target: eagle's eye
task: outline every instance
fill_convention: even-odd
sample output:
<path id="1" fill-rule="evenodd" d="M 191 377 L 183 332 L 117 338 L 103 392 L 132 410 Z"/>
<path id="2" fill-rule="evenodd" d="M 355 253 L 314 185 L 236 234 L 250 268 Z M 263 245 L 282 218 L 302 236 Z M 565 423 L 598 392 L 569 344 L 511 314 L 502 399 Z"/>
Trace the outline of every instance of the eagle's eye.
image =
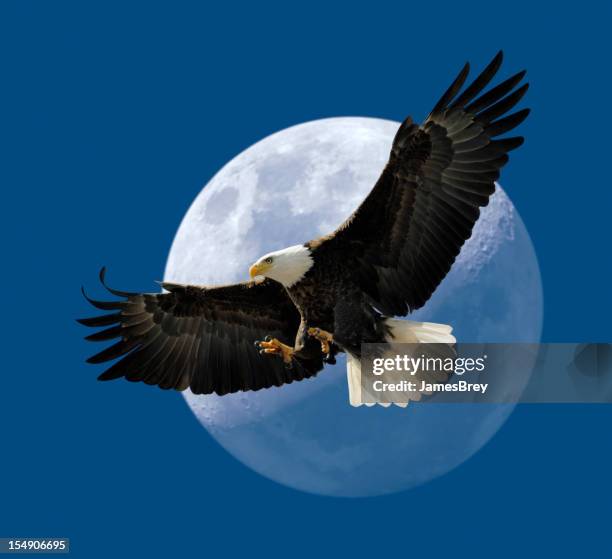
<path id="1" fill-rule="evenodd" d="M 271 264 L 273 262 L 273 258 L 272 257 L 269 257 L 265 258 L 264 262 L 268 264 Z"/>

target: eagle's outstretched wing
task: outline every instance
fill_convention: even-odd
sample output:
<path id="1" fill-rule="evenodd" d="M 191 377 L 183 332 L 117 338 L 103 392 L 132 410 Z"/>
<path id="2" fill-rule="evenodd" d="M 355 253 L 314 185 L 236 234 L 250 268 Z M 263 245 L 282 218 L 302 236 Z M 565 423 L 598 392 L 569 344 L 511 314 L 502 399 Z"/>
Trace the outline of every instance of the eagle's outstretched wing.
<path id="1" fill-rule="evenodd" d="M 524 76 L 524 71 L 507 79 L 485 93 L 481 94 L 502 64 L 501 51 L 470 86 L 458 95 L 468 74 L 469 64 L 465 66 L 422 125 L 414 125 L 409 117 L 400 127 L 393 142 L 390 159 L 376 185 L 353 215 L 331 235 L 313 243 L 315 250 L 332 251 L 337 259 L 350 259 L 353 270 L 357 273 L 364 290 L 383 313 L 390 315 L 403 315 L 424 305 L 449 270 L 466 239 L 470 237 L 481 208 L 488 203 L 501 169 L 508 161 L 508 152 L 522 144 L 523 137 L 493 139 L 517 127 L 527 116 L 530 110 L 525 109 L 506 115 L 526 93 L 528 83 L 515 89 Z"/>
<path id="2" fill-rule="evenodd" d="M 260 356 L 254 343 L 269 335 L 292 346 L 300 323 L 300 315 L 281 285 L 269 279 L 259 284 L 251 282 L 209 288 L 205 287 L 163 283 L 167 293 L 143 294 L 115 290 L 105 286 L 103 269 L 99 275 L 103 285 L 113 294 L 125 300 L 106 302 L 86 298 L 96 308 L 113 312 L 101 316 L 78 320 L 82 325 L 93 327 L 109 327 L 87 337 L 91 341 L 120 340 L 87 360 L 91 363 L 101 363 L 122 357 L 100 376 L 100 381 L 123 377 L 131 381 L 140 381 L 166 389 L 184 390 L 189 387 L 196 394 L 216 393 L 220 395 L 281 385 L 313 376 L 323 367 L 322 354 L 314 355 L 312 359 L 296 358 L 291 369 L 286 368 L 281 359 Z"/>

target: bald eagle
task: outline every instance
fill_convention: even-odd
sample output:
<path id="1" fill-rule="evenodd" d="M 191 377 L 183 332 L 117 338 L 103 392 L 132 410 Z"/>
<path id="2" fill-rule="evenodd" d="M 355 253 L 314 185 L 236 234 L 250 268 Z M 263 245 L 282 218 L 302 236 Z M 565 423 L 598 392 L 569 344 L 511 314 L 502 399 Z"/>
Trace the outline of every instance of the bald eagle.
<path id="1" fill-rule="evenodd" d="M 164 293 L 140 293 L 120 291 L 106 287 L 104 269 L 99 276 L 104 286 L 121 301 L 98 301 L 85 296 L 94 307 L 111 313 L 78 321 L 88 327 L 107 327 L 85 338 L 92 341 L 119 340 L 87 360 L 94 364 L 121 358 L 99 376 L 99 380 L 125 379 L 177 390 L 191 389 L 194 394 L 224 394 L 268 388 L 313 377 L 340 352 L 346 353 L 350 404 L 363 404 L 359 389 L 361 348 L 363 343 L 395 342 L 432 342 L 451 345 L 455 340 L 449 326 L 396 319 L 424 305 L 449 271 L 495 188 L 501 168 L 508 162 L 508 152 L 523 144 L 523 137 L 496 138 L 512 130 L 528 116 L 528 108 L 508 114 L 524 95 L 529 84 L 519 85 L 525 74 L 523 70 L 484 92 L 502 64 L 500 51 L 476 79 L 460 93 L 470 70 L 467 63 L 420 126 L 408 118 L 400 125 L 393 142 L 389 160 L 369 195 L 346 221 L 329 235 L 262 256 L 250 268 L 251 281 L 224 286 L 197 286 L 163 282 Z"/>

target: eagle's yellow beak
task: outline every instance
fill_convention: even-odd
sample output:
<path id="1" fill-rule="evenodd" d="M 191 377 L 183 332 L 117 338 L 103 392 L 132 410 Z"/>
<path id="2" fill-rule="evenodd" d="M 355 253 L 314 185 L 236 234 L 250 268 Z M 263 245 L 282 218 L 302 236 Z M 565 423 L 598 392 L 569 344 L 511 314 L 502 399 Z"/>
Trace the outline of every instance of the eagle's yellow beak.
<path id="1" fill-rule="evenodd" d="M 263 276 L 265 271 L 269 268 L 268 264 L 262 262 L 257 264 L 257 263 L 253 265 L 249 268 L 249 274 L 252 279 L 254 279 L 258 276 Z"/>

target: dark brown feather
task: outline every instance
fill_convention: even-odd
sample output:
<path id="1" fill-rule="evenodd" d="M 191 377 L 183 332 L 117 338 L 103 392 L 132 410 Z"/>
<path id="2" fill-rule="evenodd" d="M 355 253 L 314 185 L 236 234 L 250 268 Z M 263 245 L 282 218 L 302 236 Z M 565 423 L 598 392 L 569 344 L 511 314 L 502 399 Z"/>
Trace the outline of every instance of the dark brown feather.
<path id="1" fill-rule="evenodd" d="M 99 376 L 100 381 L 124 377 L 131 381 L 157 385 L 161 388 L 182 390 L 189 388 L 196 394 L 213 392 L 222 394 L 266 388 L 312 377 L 323 368 L 322 355 L 296 358 L 292 369 L 287 369 L 280 358 L 261 356 L 253 343 L 270 335 L 292 346 L 300 323 L 300 315 L 281 285 L 271 280 L 258 284 L 252 282 L 208 288 L 168 283 L 161 284 L 170 292 L 155 294 L 141 294 L 111 289 L 105 283 L 105 269 L 100 272 L 100 280 L 108 291 L 125 299 L 121 301 L 100 302 L 85 296 L 91 304 L 104 310 L 122 309 L 117 313 L 79 320 L 82 325 L 93 327 L 111 326 L 86 337 L 89 341 L 103 341 L 120 338 L 116 343 L 87 360 L 91 363 L 101 363 L 121 358 Z"/>
<path id="2" fill-rule="evenodd" d="M 363 289 L 379 310 L 388 315 L 402 315 L 419 308 L 426 302 L 450 269 L 465 240 L 469 237 L 482 207 L 488 203 L 501 169 L 508 161 L 508 152 L 523 144 L 522 136 L 493 141 L 495 136 L 511 131 L 527 117 L 528 109 L 506 114 L 520 101 L 527 89 L 527 83 L 515 90 L 526 73 L 522 71 L 483 93 L 501 66 L 502 55 L 501 51 L 463 93 L 459 92 L 468 74 L 468 64 L 464 67 L 421 126 L 416 126 L 409 117 L 399 128 L 393 143 L 389 161 L 374 188 L 353 215 L 332 234 L 309 244 L 315 251 L 330 257 L 350 260 Z"/>

